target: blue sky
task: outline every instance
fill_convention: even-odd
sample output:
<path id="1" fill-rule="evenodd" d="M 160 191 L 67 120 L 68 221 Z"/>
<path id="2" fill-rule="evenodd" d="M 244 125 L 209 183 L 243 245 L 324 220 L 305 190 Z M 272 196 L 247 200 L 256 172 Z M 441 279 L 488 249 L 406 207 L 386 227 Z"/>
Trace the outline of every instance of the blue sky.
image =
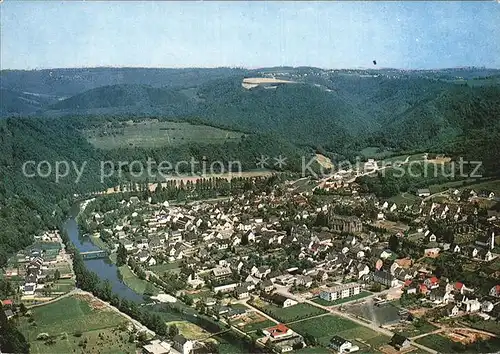
<path id="1" fill-rule="evenodd" d="M 374 67 L 371 60 L 377 60 L 377 67 L 389 67 L 415 69 L 466 66 L 483 66 L 500 69 L 500 4 L 494 1 L 478 2 L 260 2 L 114 2 L 59 2 L 55 1 L 23 2 L 6 0 L 0 5 L 1 21 L 1 69 L 24 69 L 70 67 L 114 66 L 149 67 L 200 67 L 239 66 L 252 68 L 283 65 L 334 68 Z"/>

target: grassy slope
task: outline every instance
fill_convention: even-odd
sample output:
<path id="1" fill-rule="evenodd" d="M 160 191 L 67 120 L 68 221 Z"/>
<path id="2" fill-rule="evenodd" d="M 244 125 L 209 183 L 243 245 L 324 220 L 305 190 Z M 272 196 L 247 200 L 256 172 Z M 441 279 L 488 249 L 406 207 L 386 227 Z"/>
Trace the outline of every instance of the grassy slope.
<path id="1" fill-rule="evenodd" d="M 107 310 L 97 310 L 92 308 L 87 301 L 74 297 L 68 297 L 53 303 L 35 308 L 31 312 L 37 326 L 28 322 L 26 317 L 21 318 L 19 328 L 31 345 L 31 353 L 69 353 L 78 348 L 78 343 L 86 338 L 88 339 L 87 347 L 98 346 L 102 353 L 116 353 L 133 351 L 133 345 L 127 344 L 128 334 L 112 331 L 127 320 L 115 312 Z M 35 338 L 41 333 L 47 333 L 56 337 L 56 343 L 50 346 Z M 99 333 L 103 333 L 109 339 L 99 340 Z M 82 331 L 82 336 L 78 338 L 73 335 L 76 331 Z M 119 337 L 124 336 L 124 341 Z"/>

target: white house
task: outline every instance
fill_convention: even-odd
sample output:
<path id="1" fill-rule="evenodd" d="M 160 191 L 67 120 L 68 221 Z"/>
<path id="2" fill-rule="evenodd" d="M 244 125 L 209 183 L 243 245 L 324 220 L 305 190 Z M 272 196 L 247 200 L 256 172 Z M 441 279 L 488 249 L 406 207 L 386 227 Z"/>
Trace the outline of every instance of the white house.
<path id="1" fill-rule="evenodd" d="M 478 300 L 474 299 L 471 300 L 463 301 L 462 306 L 466 312 L 476 312 L 480 310 L 481 308 L 481 304 Z"/>
<path id="2" fill-rule="evenodd" d="M 353 352 L 353 346 L 351 342 L 337 335 L 332 338 L 331 338 L 329 346 L 333 349 L 340 353 L 349 352 Z"/>
<path id="3" fill-rule="evenodd" d="M 190 354 L 194 348 L 195 341 L 193 341 L 186 339 L 183 335 L 177 334 L 173 339 L 173 346 L 176 350 L 182 354 Z"/>

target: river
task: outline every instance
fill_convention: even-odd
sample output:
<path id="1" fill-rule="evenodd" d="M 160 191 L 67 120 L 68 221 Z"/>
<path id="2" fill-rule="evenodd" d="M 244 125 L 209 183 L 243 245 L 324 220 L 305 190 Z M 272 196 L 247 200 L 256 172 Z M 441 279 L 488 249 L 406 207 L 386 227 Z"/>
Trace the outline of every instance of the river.
<path id="1" fill-rule="evenodd" d="M 109 259 L 105 258 L 106 259 L 97 259 L 85 260 L 84 262 L 87 268 L 95 273 L 103 280 L 108 280 L 111 284 L 113 292 L 117 294 L 120 297 L 138 303 L 144 302 L 143 296 L 135 292 L 123 283 L 118 276 L 118 268 Z M 99 248 L 93 244 L 89 237 L 85 237 L 80 234 L 76 218 L 79 209 L 76 205 L 72 210 L 71 215 L 64 225 L 64 227 L 71 241 L 78 250 L 80 252 L 99 250 Z"/>
<path id="2" fill-rule="evenodd" d="M 123 283 L 118 276 L 118 268 L 107 258 L 105 259 L 93 259 L 84 261 L 87 268 L 96 273 L 101 280 L 109 280 L 111 284 L 113 292 L 122 298 L 139 303 L 145 303 L 143 296 L 135 292 Z M 213 323 L 212 320 L 198 316 L 194 310 L 184 304 L 177 302 L 175 306 L 181 311 L 173 311 L 163 304 L 159 304 L 151 306 L 143 306 L 148 310 L 162 316 L 166 322 L 177 320 L 184 320 L 198 325 L 211 333 L 218 333 L 221 329 L 221 324 Z M 99 247 L 93 244 L 89 237 L 81 236 L 76 220 L 79 210 L 79 205 L 75 205 L 71 211 L 71 215 L 65 223 L 64 227 L 71 241 L 80 252 L 99 250 Z M 221 353 L 248 352 L 255 352 L 255 349 L 246 342 L 229 333 L 224 333 L 214 337 L 220 342 L 221 348 Z"/>

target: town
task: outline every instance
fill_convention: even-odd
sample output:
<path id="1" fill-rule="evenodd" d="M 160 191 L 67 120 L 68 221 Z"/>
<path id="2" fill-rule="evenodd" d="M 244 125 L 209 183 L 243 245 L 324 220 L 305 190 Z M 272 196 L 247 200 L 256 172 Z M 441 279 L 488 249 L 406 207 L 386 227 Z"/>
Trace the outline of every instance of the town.
<path id="1" fill-rule="evenodd" d="M 80 227 L 99 249 L 93 252 L 81 252 L 84 259 L 108 257 L 119 267 L 123 282 L 134 291 L 145 296 L 149 305 L 182 303 L 250 341 L 261 351 L 286 352 L 311 350 L 315 352 L 438 352 L 444 347 L 451 351 L 476 345 L 482 349 L 499 336 L 500 302 L 499 262 L 496 236 L 500 222 L 499 213 L 486 207 L 495 201 L 494 192 L 466 187 L 452 188 L 432 195 L 429 189 L 418 189 L 409 204 L 397 204 L 364 192 L 351 178 L 326 189 L 324 181 L 315 181 L 283 174 L 236 180 L 200 179 L 193 183 L 173 183 L 136 193 L 118 193 L 92 198 L 83 203 L 78 219 Z M 29 251 L 18 254 L 13 266 L 5 270 L 5 277 L 20 280 L 20 303 L 35 304 L 76 290 L 69 257 L 57 231 L 43 235 Z M 182 329 L 173 337 L 156 336 L 140 345 L 145 353 L 169 353 L 213 352 L 212 338 L 195 324 L 166 323 Z M 196 201 L 200 192 L 230 188 L 230 196 Z M 167 201 L 173 190 L 179 190 L 196 200 L 188 202 Z M 10 299 L 4 299 L 6 318 L 12 318 L 17 308 Z"/>

